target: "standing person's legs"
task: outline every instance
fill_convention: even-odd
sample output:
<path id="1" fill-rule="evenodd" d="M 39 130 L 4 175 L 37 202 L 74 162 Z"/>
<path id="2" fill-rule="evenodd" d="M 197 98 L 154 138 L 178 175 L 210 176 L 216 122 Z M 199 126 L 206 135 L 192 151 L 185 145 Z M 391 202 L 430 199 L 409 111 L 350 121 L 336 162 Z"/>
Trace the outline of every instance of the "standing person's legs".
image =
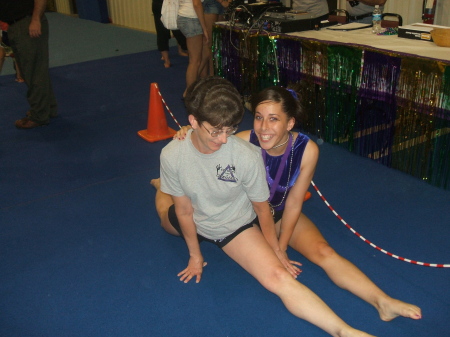
<path id="1" fill-rule="evenodd" d="M 41 83 L 42 87 L 42 91 L 45 95 L 48 109 L 48 117 L 56 117 L 57 113 L 57 102 L 54 93 L 51 81 L 49 70 L 49 27 L 47 19 L 44 14 L 41 21 L 43 40 L 39 42 L 37 50 L 39 50 L 36 71 L 35 70 L 36 76 L 41 79 L 36 81 L 35 83 Z"/>
<path id="2" fill-rule="evenodd" d="M 186 41 L 189 55 L 189 61 L 186 73 L 186 89 L 197 80 L 199 75 L 199 69 L 201 64 L 203 47 L 204 33 L 198 18 L 190 18 L 178 16 L 177 21 L 177 25 L 182 33 L 186 37 Z M 185 89 L 183 96 L 184 97 L 186 93 Z"/>
<path id="3" fill-rule="evenodd" d="M 201 64 L 200 69 L 200 75 L 203 77 L 209 76 L 213 76 L 214 74 L 212 55 L 212 38 L 213 24 L 218 20 L 218 14 L 209 14 L 205 13 L 204 15 L 205 19 L 205 23 L 208 31 L 209 42 L 204 44 L 203 49 L 203 55 Z"/>
<path id="4" fill-rule="evenodd" d="M 289 243 L 290 246 L 299 252 L 312 262 L 322 267 L 333 282 L 340 287 L 349 291 L 375 307 L 378 311 L 381 319 L 385 321 L 389 321 L 399 316 L 409 317 L 415 319 L 421 319 L 421 310 L 417 306 L 397 300 L 389 296 L 385 293 L 377 286 L 359 269 L 352 263 L 338 254 L 327 242 L 318 229 L 311 220 L 302 213 L 300 216 Z"/>
<path id="5" fill-rule="evenodd" d="M 205 22 L 207 29 L 209 38 L 209 43 L 205 46 L 204 51 L 205 56 L 201 66 L 201 75 L 202 77 L 214 75 L 214 68 L 212 51 L 213 35 L 212 36 L 214 22 L 217 22 L 224 12 L 224 8 L 221 3 L 216 0 L 204 0 L 203 3 Z"/>
<path id="6" fill-rule="evenodd" d="M 198 79 L 199 75 L 199 70 L 201 63 L 202 59 L 203 45 L 203 35 L 197 35 L 197 36 L 186 38 L 189 56 L 189 61 L 186 73 L 186 88 L 187 88 Z"/>
<path id="7" fill-rule="evenodd" d="M 203 48 L 203 35 L 196 35 L 198 36 L 190 37 L 186 38 L 187 48 L 188 46 L 189 61 L 188 66 L 186 72 L 186 88 L 187 88 L 198 79 L 199 75 L 199 69 L 201 64 Z M 185 96 L 186 90 L 183 94 L 183 98 Z"/>
<path id="8" fill-rule="evenodd" d="M 159 51 L 160 51 L 165 68 L 170 68 L 169 49 L 170 31 L 164 26 L 161 20 L 161 15 L 162 1 L 154 1 L 152 4 L 152 11 L 154 16 L 154 20 L 157 36 L 157 46 Z"/>
<path id="9" fill-rule="evenodd" d="M 48 44 L 49 32 L 48 21 L 44 15 L 41 20 L 41 36 L 32 39 L 29 35 L 29 26 L 31 18 L 26 18 L 10 26 L 8 33 L 11 45 L 17 62 L 22 73 L 22 75 L 28 87 L 27 98 L 30 106 L 30 110 L 27 118 L 38 125 L 48 124 L 50 117 L 55 117 L 57 114 L 57 105 L 52 86 L 49 71 L 49 53 Z"/>
<path id="10" fill-rule="evenodd" d="M 223 251 L 259 281 L 265 288 L 279 296 L 288 310 L 294 315 L 307 321 L 319 327 L 333 336 L 372 336 L 364 332 L 352 328 L 341 319 L 315 294 L 308 288 L 293 278 L 281 263 L 258 228 L 254 227 L 241 232 L 233 240 L 223 247 Z"/>
<path id="11" fill-rule="evenodd" d="M 177 40 L 178 46 L 178 51 L 179 55 L 184 56 L 188 56 L 187 50 L 186 38 L 180 30 L 172 30 L 172 33 L 176 40 Z"/>
<path id="12" fill-rule="evenodd" d="M 20 83 L 24 82 L 24 80 L 22 76 L 21 72 L 16 60 L 15 59 L 14 57 L 13 60 L 14 68 L 16 72 L 16 81 Z"/>

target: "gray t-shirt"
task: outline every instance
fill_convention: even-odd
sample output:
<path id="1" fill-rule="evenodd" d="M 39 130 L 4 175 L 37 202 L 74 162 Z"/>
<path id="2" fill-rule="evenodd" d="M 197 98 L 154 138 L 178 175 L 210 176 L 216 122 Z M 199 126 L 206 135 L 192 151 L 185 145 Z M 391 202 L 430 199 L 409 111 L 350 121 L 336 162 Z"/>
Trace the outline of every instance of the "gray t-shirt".
<path id="1" fill-rule="evenodd" d="M 292 9 L 295 10 L 304 11 L 310 13 L 312 17 L 316 18 L 325 15 L 329 13 L 329 10 L 327 0 L 292 0 Z"/>
<path id="2" fill-rule="evenodd" d="M 191 140 L 192 130 L 189 130 L 185 140 L 174 140 L 164 147 L 161 153 L 161 191 L 174 196 L 187 196 L 191 200 L 194 211 L 193 217 L 197 227 L 197 233 L 207 238 L 215 240 L 226 237 L 244 225 L 251 222 L 256 216 L 251 201 L 258 202 L 266 201 L 269 196 L 269 192 L 265 176 L 265 170 L 260 148 L 253 145 L 235 136 L 230 136 L 227 143 L 222 145 L 220 149 L 211 154 L 202 154 L 194 146 Z"/>
<path id="3" fill-rule="evenodd" d="M 364 14 L 371 13 L 374 11 L 375 6 L 371 6 L 364 4 L 360 2 L 357 6 L 352 7 L 347 0 L 346 5 L 346 9 L 352 17 L 353 16 L 359 16 Z M 380 9 L 383 10 L 384 6 L 380 6 Z"/>

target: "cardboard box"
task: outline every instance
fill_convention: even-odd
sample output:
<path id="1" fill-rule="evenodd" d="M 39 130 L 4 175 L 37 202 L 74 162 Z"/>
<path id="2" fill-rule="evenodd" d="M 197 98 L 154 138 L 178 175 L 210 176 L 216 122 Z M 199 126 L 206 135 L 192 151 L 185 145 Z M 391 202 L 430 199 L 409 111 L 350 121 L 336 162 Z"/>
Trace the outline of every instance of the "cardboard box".
<path id="1" fill-rule="evenodd" d="M 422 23 L 414 23 L 414 24 L 402 26 L 398 27 L 398 37 L 419 40 L 428 41 L 433 42 L 432 37 L 430 32 L 435 28 L 450 28 L 443 26 L 426 24 Z"/>

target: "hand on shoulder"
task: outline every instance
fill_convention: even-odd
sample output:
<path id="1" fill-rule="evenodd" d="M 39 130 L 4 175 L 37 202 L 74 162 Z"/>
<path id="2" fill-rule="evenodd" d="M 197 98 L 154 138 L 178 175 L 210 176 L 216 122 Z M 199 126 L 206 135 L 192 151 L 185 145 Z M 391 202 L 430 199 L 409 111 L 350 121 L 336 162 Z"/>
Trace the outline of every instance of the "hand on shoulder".
<path id="1" fill-rule="evenodd" d="M 173 139 L 183 140 L 185 139 L 188 132 L 192 127 L 189 125 L 188 125 L 180 128 L 173 137 Z"/>

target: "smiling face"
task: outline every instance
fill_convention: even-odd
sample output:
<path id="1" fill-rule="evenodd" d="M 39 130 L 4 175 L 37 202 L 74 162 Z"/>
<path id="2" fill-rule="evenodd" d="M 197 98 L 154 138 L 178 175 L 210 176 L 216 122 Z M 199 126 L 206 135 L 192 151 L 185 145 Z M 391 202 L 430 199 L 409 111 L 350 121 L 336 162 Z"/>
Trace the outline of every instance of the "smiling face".
<path id="1" fill-rule="evenodd" d="M 277 103 L 272 101 L 263 101 L 255 108 L 254 123 L 254 129 L 260 143 L 260 146 L 267 151 L 280 144 L 281 144 L 287 140 L 289 132 L 295 125 L 295 118 L 289 118 L 286 113 L 283 112 L 281 103 Z M 279 148 L 279 151 L 284 151 L 284 146 Z"/>

